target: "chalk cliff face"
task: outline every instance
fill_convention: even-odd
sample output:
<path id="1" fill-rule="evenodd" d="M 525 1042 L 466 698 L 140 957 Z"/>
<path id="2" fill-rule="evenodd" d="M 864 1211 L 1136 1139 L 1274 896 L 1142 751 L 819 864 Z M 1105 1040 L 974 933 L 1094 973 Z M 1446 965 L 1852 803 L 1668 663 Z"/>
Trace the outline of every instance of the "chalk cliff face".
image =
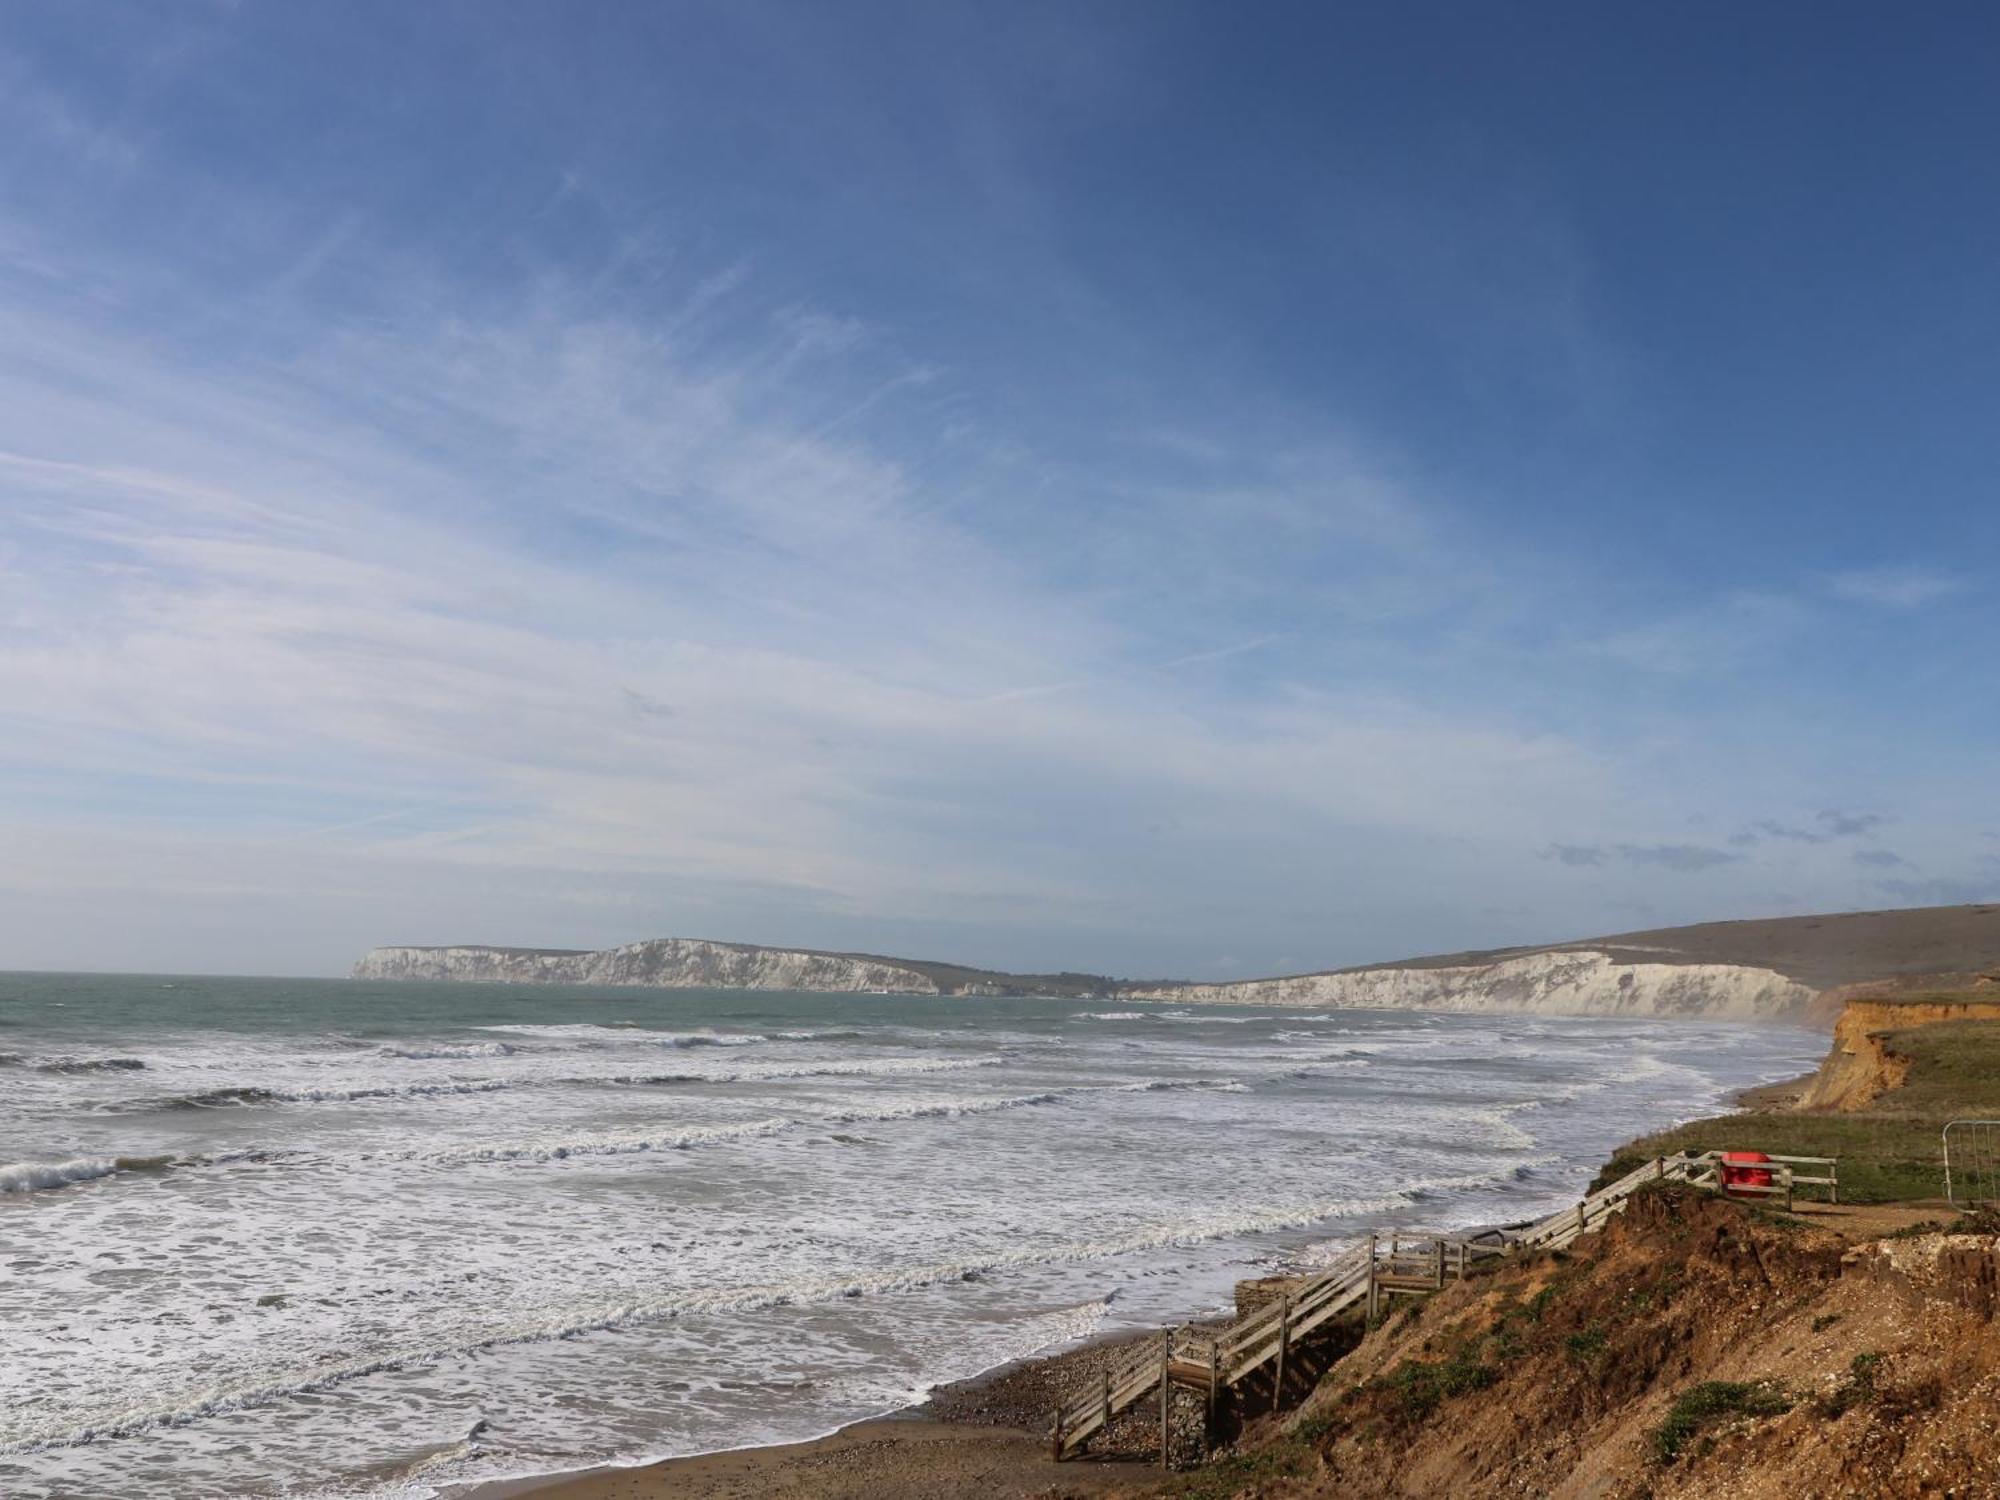
<path id="1" fill-rule="evenodd" d="M 477 946 L 376 948 L 354 965 L 353 978 L 379 980 L 442 980 L 618 986 L 938 994 L 939 984 L 914 969 L 871 958 L 747 946 L 694 939 L 656 939 L 600 951 L 536 950 Z"/>
<path id="2" fill-rule="evenodd" d="M 1485 963 L 1443 967 L 1394 967 L 1217 984 L 1168 985 L 1129 991 L 1129 997 L 1213 1004 L 1330 1008 L 1410 1008 L 1452 1011 L 1770 1021 L 1796 1021 L 1817 992 L 1771 970 L 1737 965 L 1624 962 L 1592 949 L 1532 953 Z"/>
<path id="3" fill-rule="evenodd" d="M 1209 1004 L 1325 1008 L 1408 1008 L 1474 1012 L 1796 1021 L 1816 992 L 1768 969 L 1724 964 L 1670 964 L 1624 961 L 1594 950 L 1563 950 L 1460 965 L 1393 967 L 1216 984 L 1120 984 L 1104 980 L 1083 993 L 1109 998 Z M 1028 976 L 1007 976 L 871 957 L 755 947 L 694 939 L 658 939 L 602 951 L 512 949 L 482 946 L 377 948 L 355 965 L 354 978 L 383 980 L 453 980 L 516 983 L 978 995 L 1050 993 Z"/>

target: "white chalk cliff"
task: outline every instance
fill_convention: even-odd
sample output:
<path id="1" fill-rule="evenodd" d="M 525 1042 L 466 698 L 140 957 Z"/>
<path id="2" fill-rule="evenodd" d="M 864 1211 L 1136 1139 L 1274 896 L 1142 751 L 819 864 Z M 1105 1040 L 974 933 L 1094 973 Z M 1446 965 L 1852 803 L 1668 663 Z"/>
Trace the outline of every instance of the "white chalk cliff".
<path id="1" fill-rule="evenodd" d="M 1408 965 L 1209 984 L 1124 984 L 1107 980 L 1067 986 L 1062 993 L 1169 1002 L 1279 1007 L 1400 1009 L 1761 1021 L 1797 1021 L 1818 992 L 1769 968 L 1723 963 L 1662 963 L 1580 947 L 1527 953 L 1453 965 Z M 758 947 L 694 939 L 657 939 L 599 951 L 517 949 L 479 946 L 375 948 L 353 967 L 354 978 L 374 980 L 439 980 L 617 986 L 981 995 L 1048 993 L 1035 979 L 866 956 Z"/>
<path id="2" fill-rule="evenodd" d="M 1818 992 L 1772 970 L 1731 964 L 1626 962 L 1598 950 L 1580 949 L 1536 952 L 1483 963 L 1443 967 L 1390 967 L 1212 984 L 1175 984 L 1126 990 L 1124 997 L 1210 1004 L 1329 1008 L 1395 1008 L 1558 1015 L 1654 1017 L 1756 1021 L 1795 1021 Z"/>
<path id="3" fill-rule="evenodd" d="M 371 950 L 353 967 L 352 978 L 374 980 L 419 980 L 842 992 L 940 993 L 940 985 L 915 969 L 872 958 L 673 938 L 651 940 L 600 951 L 514 949 L 473 945 L 441 947 L 382 947 Z"/>

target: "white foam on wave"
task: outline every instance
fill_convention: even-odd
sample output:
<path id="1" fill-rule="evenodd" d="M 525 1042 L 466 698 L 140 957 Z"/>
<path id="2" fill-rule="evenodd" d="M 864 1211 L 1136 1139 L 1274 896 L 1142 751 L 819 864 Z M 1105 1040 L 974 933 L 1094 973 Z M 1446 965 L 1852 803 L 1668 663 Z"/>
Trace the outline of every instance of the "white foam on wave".
<path id="1" fill-rule="evenodd" d="M 794 1128 L 798 1122 L 787 1118 L 771 1118 L 741 1123 L 686 1127 L 667 1131 L 643 1127 L 580 1139 L 546 1139 L 435 1152 L 395 1153 L 396 1158 L 454 1164 L 507 1161 L 549 1162 L 579 1157 L 671 1151 L 773 1134 Z"/>
<path id="2" fill-rule="evenodd" d="M 1166 1021 L 1195 1024 L 1244 1024 L 1293 1018 L 1271 1013 L 1260 1013 L 1240 1015 L 1199 1014 L 1183 1010 L 1164 1010 L 1153 1014 L 1154 1018 Z"/>
<path id="3" fill-rule="evenodd" d="M 1086 1090 L 1082 1087 L 1070 1087 L 1031 1094 L 985 1098 L 915 1099 L 887 1105 L 847 1109 L 818 1115 L 817 1124 L 889 1123 L 900 1120 L 962 1117 L 1055 1103 Z"/>
<path id="4" fill-rule="evenodd" d="M 580 1157 L 680 1150 L 770 1136 L 802 1128 L 962 1117 L 1055 1103 L 1092 1087 L 1075 1086 L 1031 1094 L 993 1097 L 924 1097 L 892 1103 L 733 1123 L 676 1128 L 640 1127 L 581 1138 L 547 1139 L 443 1151 L 388 1153 L 390 1159 L 459 1163 L 510 1161 L 548 1162 Z"/>
<path id="5" fill-rule="evenodd" d="M 267 1103 L 343 1103 L 376 1100 L 413 1099 L 496 1092 L 532 1080 L 486 1078 L 405 1084 L 364 1086 L 348 1088 L 305 1086 L 286 1088 L 252 1086 L 225 1088 L 149 1103 L 171 1107 L 236 1107 Z"/>
<path id="6" fill-rule="evenodd" d="M 0 1166 L 0 1193 L 23 1193 L 59 1187 L 112 1175 L 120 1168 L 116 1157 L 79 1157 L 57 1162 L 21 1162 Z"/>
<path id="7" fill-rule="evenodd" d="M 1409 1205 L 1424 1190 L 1456 1185 L 1447 1179 L 1370 1197 L 1308 1200 L 1166 1220 L 1087 1240 L 1020 1247 L 957 1260 L 883 1267 L 866 1271 L 801 1276 L 785 1281 L 684 1289 L 654 1294 L 583 1297 L 492 1332 L 455 1342 L 413 1341 L 375 1355 L 335 1359 L 307 1368 L 223 1376 L 210 1383 L 82 1418 L 67 1412 L 18 1429 L 0 1443 L 0 1457 L 124 1437 L 266 1403 L 291 1395 L 327 1391 L 369 1374 L 425 1366 L 506 1345 L 540 1342 L 700 1315 L 743 1313 L 787 1305 L 827 1305 L 854 1298 L 895 1294 L 1012 1269 L 1061 1263 L 1086 1262 L 1225 1238 L 1297 1228 L 1334 1218 L 1386 1212 Z"/>
<path id="8" fill-rule="evenodd" d="M 462 1060 L 509 1056 L 514 1054 L 515 1048 L 509 1044 L 495 1041 L 479 1043 L 386 1044 L 377 1049 L 379 1054 L 388 1057 L 407 1060 Z"/>
<path id="9" fill-rule="evenodd" d="M 765 1082 L 826 1077 L 896 1077 L 968 1071 L 1004 1065 L 1004 1058 L 968 1059 L 861 1059 L 821 1064 L 780 1064 L 758 1065 L 711 1072 L 626 1075 L 596 1081 L 630 1084 Z"/>
<path id="10" fill-rule="evenodd" d="M 709 1028 L 687 1031 L 658 1031 L 635 1026 L 603 1026 L 586 1023 L 545 1024 L 510 1023 L 481 1026 L 473 1029 L 502 1032 L 542 1040 L 564 1040 L 593 1047 L 616 1046 L 626 1047 L 643 1046 L 679 1048 L 753 1045 L 771 1040 L 762 1034 L 719 1031 Z"/>
<path id="11" fill-rule="evenodd" d="M 964 1059 L 857 1059 L 816 1064 L 770 1064 L 656 1073 L 568 1074 L 523 1073 L 498 1077 L 454 1078 L 434 1081 L 385 1083 L 340 1087 L 312 1085 L 227 1085 L 184 1094 L 133 1099 L 100 1107 L 107 1112 L 238 1108 L 278 1104 L 340 1104 L 374 1101 L 397 1101 L 491 1093 L 511 1089 L 546 1089 L 603 1085 L 641 1086 L 750 1083 L 829 1077 L 893 1077 L 966 1071 L 1004 1065 L 1004 1057 Z"/>

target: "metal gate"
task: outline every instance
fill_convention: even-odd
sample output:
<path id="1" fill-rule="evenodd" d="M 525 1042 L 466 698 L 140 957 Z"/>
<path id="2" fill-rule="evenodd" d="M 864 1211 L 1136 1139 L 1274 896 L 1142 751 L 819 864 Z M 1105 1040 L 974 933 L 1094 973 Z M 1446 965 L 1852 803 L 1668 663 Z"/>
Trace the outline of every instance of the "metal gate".
<path id="1" fill-rule="evenodd" d="M 1944 1126 L 1943 1137 L 1947 1198 L 1954 1208 L 1969 1209 L 2000 1204 L 2000 1120 L 1955 1120 Z"/>

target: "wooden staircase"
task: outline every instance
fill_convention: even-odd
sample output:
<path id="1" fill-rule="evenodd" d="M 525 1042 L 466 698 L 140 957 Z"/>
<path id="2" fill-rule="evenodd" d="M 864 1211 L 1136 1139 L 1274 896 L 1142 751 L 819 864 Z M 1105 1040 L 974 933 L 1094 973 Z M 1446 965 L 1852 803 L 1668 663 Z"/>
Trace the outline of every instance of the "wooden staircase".
<path id="1" fill-rule="evenodd" d="M 1144 1343 L 1124 1366 L 1104 1376 L 1099 1386 L 1062 1406 L 1056 1415 L 1052 1449 L 1057 1460 L 1075 1457 L 1118 1416 L 1157 1392 L 1160 1405 L 1164 1465 L 1172 1390 L 1180 1385 L 1206 1397 L 1210 1431 L 1224 1394 L 1267 1366 L 1272 1368 L 1274 1404 L 1283 1387 L 1292 1346 L 1340 1315 L 1363 1307 L 1371 1319 L 1380 1315 L 1390 1296 L 1434 1293 L 1482 1258 L 1567 1246 L 1581 1234 L 1600 1228 L 1641 1187 L 1656 1181 L 1681 1181 L 1712 1188 L 1721 1184 L 1720 1151 L 1659 1157 L 1570 1207 L 1525 1227 L 1462 1236 L 1398 1233 L 1374 1235 L 1285 1296 L 1255 1310 L 1214 1335 L 1173 1328 Z M 1789 1196 L 1790 1167 L 1778 1169 Z"/>

